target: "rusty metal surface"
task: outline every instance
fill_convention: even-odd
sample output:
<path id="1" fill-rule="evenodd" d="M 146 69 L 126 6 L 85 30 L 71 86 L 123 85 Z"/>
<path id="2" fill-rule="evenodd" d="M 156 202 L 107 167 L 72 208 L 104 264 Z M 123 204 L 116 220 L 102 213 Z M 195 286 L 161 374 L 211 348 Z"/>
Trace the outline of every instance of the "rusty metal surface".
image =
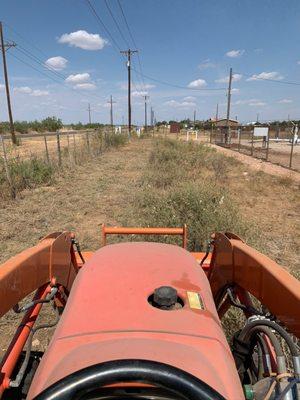
<path id="1" fill-rule="evenodd" d="M 300 282 L 275 262 L 238 239 L 229 239 L 225 234 L 217 233 L 215 239 L 215 244 L 212 259 L 211 270 L 209 276 L 212 291 L 217 304 L 221 300 L 225 286 L 234 284 L 238 285 L 253 295 L 263 304 L 293 333 L 300 338 Z"/>
<path id="2" fill-rule="evenodd" d="M 24 251 L 10 259 L 0 266 L 0 291 L 1 295 L 0 308 L 0 317 L 4 315 L 13 306 L 29 294 L 44 284 L 54 280 L 69 289 L 75 276 L 71 262 L 71 238 L 68 232 L 63 233 L 54 233 L 49 235 L 43 239 L 35 246 Z"/>

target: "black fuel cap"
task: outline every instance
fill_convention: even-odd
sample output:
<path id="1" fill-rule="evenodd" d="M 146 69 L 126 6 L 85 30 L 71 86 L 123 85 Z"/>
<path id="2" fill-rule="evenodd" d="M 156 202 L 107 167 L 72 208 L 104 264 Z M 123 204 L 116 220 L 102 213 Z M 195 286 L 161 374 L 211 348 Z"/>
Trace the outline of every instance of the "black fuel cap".
<path id="1" fill-rule="evenodd" d="M 177 296 L 177 291 L 173 287 L 167 286 L 162 286 L 156 289 L 155 288 L 153 300 L 159 307 L 166 307 L 168 308 L 173 306 L 176 304 L 178 295 Z"/>

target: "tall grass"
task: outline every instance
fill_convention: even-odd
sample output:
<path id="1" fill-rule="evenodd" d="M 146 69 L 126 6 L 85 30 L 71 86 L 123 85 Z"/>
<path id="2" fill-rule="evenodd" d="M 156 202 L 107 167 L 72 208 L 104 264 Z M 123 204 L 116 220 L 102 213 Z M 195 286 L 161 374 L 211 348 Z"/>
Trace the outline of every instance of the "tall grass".
<path id="1" fill-rule="evenodd" d="M 239 164 L 234 160 L 228 158 L 205 145 L 179 142 L 166 139 L 159 139 L 155 143 L 140 183 L 141 187 L 136 196 L 134 210 L 132 217 L 138 220 L 138 224 L 146 226 L 180 226 L 187 223 L 189 235 L 188 246 L 190 250 L 204 250 L 212 233 L 219 231 L 232 231 L 247 239 L 256 239 L 256 231 L 254 226 L 249 226 L 248 221 L 244 221 L 236 204 L 231 197 L 226 185 L 229 168 L 237 168 Z M 162 238 L 163 241 L 176 242 L 175 238 Z"/>

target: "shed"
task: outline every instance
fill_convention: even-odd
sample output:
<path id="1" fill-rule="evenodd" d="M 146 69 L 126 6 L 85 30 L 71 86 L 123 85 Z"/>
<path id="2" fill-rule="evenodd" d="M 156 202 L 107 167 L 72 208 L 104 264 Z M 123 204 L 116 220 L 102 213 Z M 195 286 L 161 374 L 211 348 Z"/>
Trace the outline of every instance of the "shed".
<path id="1" fill-rule="evenodd" d="M 224 128 L 222 127 L 227 127 L 227 119 L 223 118 L 225 119 L 220 119 L 215 122 L 215 126 L 217 127 Z M 231 127 L 237 127 L 239 126 L 239 122 L 236 120 L 229 119 L 228 124 Z"/>

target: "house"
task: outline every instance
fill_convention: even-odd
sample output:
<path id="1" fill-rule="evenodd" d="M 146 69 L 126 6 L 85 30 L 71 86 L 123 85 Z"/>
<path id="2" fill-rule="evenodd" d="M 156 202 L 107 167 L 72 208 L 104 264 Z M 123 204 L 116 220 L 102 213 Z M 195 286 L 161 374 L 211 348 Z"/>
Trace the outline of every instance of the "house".
<path id="1" fill-rule="evenodd" d="M 223 118 L 225 119 L 220 119 L 215 122 L 215 126 L 221 128 L 227 127 L 227 119 Z M 239 122 L 236 120 L 229 119 L 228 122 L 228 126 L 236 128 L 239 126 Z"/>

